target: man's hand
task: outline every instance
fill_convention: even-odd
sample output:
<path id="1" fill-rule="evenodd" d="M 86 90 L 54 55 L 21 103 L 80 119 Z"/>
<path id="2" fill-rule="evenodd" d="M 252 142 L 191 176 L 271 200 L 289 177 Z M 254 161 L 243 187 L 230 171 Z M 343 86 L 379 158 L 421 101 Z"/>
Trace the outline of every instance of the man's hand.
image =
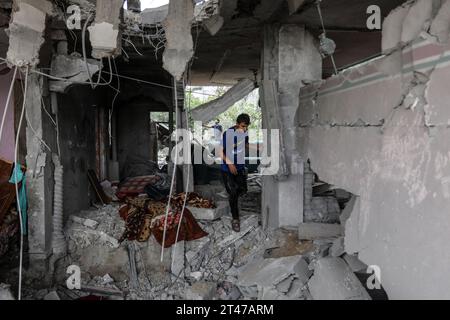
<path id="1" fill-rule="evenodd" d="M 236 166 L 233 164 L 228 164 L 228 167 L 230 171 L 233 175 L 237 175 L 238 173 Z"/>

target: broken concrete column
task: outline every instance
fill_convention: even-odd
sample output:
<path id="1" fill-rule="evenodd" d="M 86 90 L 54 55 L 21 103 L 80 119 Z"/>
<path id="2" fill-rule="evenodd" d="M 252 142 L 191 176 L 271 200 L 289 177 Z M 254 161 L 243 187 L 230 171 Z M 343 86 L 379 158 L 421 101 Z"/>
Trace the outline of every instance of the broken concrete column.
<path id="1" fill-rule="evenodd" d="M 6 58 L 9 64 L 19 66 L 37 66 L 39 63 L 39 55 L 40 49 L 44 42 L 44 33 L 46 26 L 46 19 L 53 11 L 53 6 L 51 2 L 46 0 L 14 0 L 12 19 L 8 29 L 9 35 L 9 46 Z"/>
<path id="2" fill-rule="evenodd" d="M 313 275 L 308 284 L 311 295 L 316 300 L 371 300 L 369 295 L 361 283 L 346 263 L 340 258 L 323 258 L 318 260 Z"/>
<path id="3" fill-rule="evenodd" d="M 95 22 L 88 28 L 92 47 L 92 56 L 97 59 L 100 59 L 113 56 L 120 53 L 121 45 L 119 34 L 120 14 L 124 0 L 97 0 Z"/>
<path id="4" fill-rule="evenodd" d="M 191 27 L 194 17 L 194 5 L 192 0 L 171 0 L 169 4 L 169 12 L 163 23 L 167 40 L 165 50 L 163 56 L 163 68 L 178 80 L 180 80 L 186 69 L 188 63 L 191 59 L 193 55 L 193 43 L 191 31 Z"/>
<path id="5" fill-rule="evenodd" d="M 46 260 L 51 252 L 53 201 L 53 172 L 51 155 L 48 150 L 41 145 L 40 140 L 45 140 L 48 145 L 55 150 L 55 131 L 51 126 L 49 118 L 44 112 L 41 103 L 43 89 L 40 76 L 33 74 L 29 75 L 27 94 L 27 114 L 31 127 L 27 125 L 26 136 L 26 140 L 27 154 L 26 158 L 27 172 L 28 216 L 29 234 L 28 238 L 29 244 L 29 255 L 31 263 L 31 267 L 45 272 L 46 264 Z"/>
<path id="6" fill-rule="evenodd" d="M 263 116 L 263 128 L 280 130 L 280 171 L 277 179 L 263 178 L 263 186 L 265 190 L 263 194 L 263 215 L 269 215 L 265 219 L 270 227 L 289 226 L 296 226 L 303 221 L 303 160 L 298 153 L 298 134 L 295 122 L 296 114 L 300 103 L 299 98 L 300 88 L 308 83 L 321 79 L 322 59 L 316 46 L 314 37 L 300 25 L 274 25 L 265 27 L 262 68 L 263 72 L 262 78 L 261 101 Z"/>
<path id="7" fill-rule="evenodd" d="M 237 102 L 244 98 L 248 95 L 256 88 L 254 82 L 249 79 L 243 79 L 231 88 L 220 97 L 214 100 L 199 106 L 192 110 L 191 114 L 193 119 L 197 121 L 202 121 L 203 123 L 207 123 L 215 118 L 219 115 L 226 111 Z"/>

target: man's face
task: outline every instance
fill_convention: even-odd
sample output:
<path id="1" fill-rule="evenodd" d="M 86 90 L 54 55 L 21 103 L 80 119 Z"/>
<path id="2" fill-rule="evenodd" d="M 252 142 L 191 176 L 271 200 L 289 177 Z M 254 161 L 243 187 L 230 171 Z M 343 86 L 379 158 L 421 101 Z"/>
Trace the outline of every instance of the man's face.
<path id="1" fill-rule="evenodd" d="M 237 131 L 242 132 L 247 132 L 248 130 L 249 125 L 245 123 L 237 123 L 236 128 Z"/>

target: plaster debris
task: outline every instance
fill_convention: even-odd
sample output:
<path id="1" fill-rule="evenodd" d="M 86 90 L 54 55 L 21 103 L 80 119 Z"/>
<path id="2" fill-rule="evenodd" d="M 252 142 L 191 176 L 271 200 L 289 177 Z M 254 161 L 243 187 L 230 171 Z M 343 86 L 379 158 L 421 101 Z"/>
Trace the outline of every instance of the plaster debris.
<path id="1" fill-rule="evenodd" d="M 341 258 L 324 258 L 319 260 L 315 269 L 313 277 L 310 280 L 308 284 L 310 293 L 314 299 L 321 300 L 371 300 L 370 296 L 349 267 Z"/>

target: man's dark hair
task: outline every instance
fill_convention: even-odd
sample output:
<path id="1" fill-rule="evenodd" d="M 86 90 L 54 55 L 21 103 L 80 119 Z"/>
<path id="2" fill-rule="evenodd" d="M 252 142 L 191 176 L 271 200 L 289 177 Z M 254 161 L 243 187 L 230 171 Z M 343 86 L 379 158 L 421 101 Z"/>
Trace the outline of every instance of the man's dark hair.
<path id="1" fill-rule="evenodd" d="M 250 125 L 250 116 L 247 114 L 240 114 L 237 118 L 236 122 L 239 123 L 244 123 L 248 125 Z"/>

